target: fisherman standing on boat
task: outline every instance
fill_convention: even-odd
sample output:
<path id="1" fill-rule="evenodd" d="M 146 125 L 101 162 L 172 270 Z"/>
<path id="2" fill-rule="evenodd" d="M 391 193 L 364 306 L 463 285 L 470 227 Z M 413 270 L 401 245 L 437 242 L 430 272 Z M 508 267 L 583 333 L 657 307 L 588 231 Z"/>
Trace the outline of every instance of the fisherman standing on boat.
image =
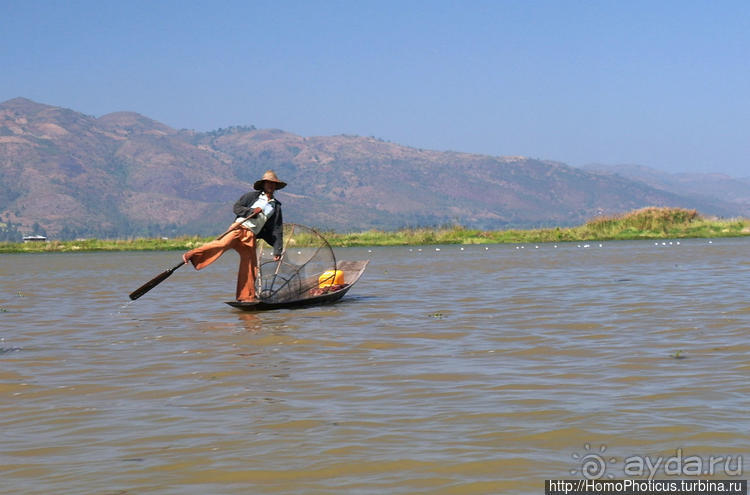
<path id="1" fill-rule="evenodd" d="M 283 248 L 283 224 L 281 204 L 274 196 L 274 192 L 285 187 L 286 183 L 280 180 L 272 170 L 267 170 L 263 177 L 254 183 L 254 190 L 245 194 L 234 204 L 233 211 L 237 217 L 229 232 L 219 239 L 187 252 L 183 256 L 183 261 L 192 263 L 197 271 L 211 264 L 230 248 L 236 250 L 240 256 L 240 261 L 237 282 L 236 299 L 241 302 L 256 302 L 255 283 L 258 271 L 256 249 L 256 238 L 262 239 L 272 246 L 275 261 L 280 260 Z"/>

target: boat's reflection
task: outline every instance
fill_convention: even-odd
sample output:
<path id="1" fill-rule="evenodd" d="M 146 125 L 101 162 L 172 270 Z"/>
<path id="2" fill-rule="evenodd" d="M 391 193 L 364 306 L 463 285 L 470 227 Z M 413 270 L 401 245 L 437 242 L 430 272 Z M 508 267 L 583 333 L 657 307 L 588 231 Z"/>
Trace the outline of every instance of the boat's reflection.
<path id="1" fill-rule="evenodd" d="M 257 333 L 261 331 L 263 327 L 263 321 L 258 313 L 250 312 L 238 312 L 237 315 L 239 320 L 241 321 L 247 332 L 252 333 Z"/>

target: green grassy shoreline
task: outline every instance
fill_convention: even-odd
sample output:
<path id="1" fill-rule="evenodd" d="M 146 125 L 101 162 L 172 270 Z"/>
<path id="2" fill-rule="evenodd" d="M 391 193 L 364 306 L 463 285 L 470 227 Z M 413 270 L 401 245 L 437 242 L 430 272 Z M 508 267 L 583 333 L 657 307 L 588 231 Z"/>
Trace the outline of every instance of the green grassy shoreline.
<path id="1" fill-rule="evenodd" d="M 649 207 L 614 217 L 597 217 L 580 226 L 564 228 L 543 228 L 539 229 L 483 231 L 459 227 L 404 229 L 396 231 L 371 230 L 357 233 L 345 233 L 325 232 L 324 236 L 333 247 L 458 244 L 536 243 L 617 240 L 739 237 L 750 235 L 750 220 L 742 218 L 728 219 L 708 218 L 700 215 L 694 210 Z M 212 239 L 192 236 L 169 239 L 145 239 L 53 241 L 45 242 L 13 243 L 6 242 L 0 243 L 0 253 L 82 252 L 105 251 L 143 251 L 188 250 Z"/>

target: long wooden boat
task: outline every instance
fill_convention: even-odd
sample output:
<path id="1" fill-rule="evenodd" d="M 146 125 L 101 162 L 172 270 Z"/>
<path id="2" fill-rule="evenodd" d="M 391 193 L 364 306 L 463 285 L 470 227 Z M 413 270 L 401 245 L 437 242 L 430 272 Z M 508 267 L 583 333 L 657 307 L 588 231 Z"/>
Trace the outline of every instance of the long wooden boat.
<path id="1" fill-rule="evenodd" d="M 338 261 L 336 264 L 336 269 L 344 273 L 344 283 L 340 286 L 336 286 L 324 289 L 311 289 L 301 298 L 289 301 L 277 302 L 271 302 L 260 300 L 253 302 L 227 301 L 226 304 L 238 309 L 245 311 L 260 311 L 277 309 L 292 308 L 333 303 L 341 299 L 361 277 L 367 266 L 369 260 L 361 261 Z"/>

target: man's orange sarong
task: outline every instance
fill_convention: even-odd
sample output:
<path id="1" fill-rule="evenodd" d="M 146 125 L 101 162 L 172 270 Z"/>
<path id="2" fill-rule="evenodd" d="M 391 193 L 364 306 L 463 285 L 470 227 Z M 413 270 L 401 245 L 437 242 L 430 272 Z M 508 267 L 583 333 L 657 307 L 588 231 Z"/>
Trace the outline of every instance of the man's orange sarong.
<path id="1" fill-rule="evenodd" d="M 257 274 L 256 239 L 254 234 L 250 230 L 240 227 L 230 232 L 220 239 L 212 241 L 190 251 L 186 255 L 197 271 L 216 261 L 223 254 L 230 249 L 237 251 L 240 257 L 237 281 L 236 297 L 237 301 L 251 301 L 256 299 L 255 286 L 255 281 Z"/>

